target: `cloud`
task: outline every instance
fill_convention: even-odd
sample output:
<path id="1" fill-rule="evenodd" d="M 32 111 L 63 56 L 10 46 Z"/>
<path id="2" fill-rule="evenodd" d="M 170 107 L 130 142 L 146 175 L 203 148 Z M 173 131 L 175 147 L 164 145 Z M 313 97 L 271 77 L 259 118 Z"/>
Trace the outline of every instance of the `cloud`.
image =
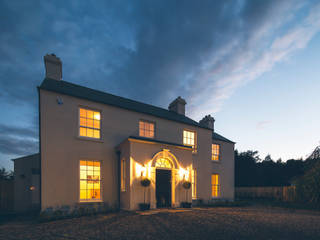
<path id="1" fill-rule="evenodd" d="M 267 125 L 271 124 L 271 121 L 266 120 L 264 121 L 259 121 L 256 126 L 257 129 L 260 130 L 264 129 L 268 126 Z"/>
<path id="2" fill-rule="evenodd" d="M 208 114 L 214 114 L 222 108 L 224 103 L 238 88 L 271 70 L 275 64 L 286 60 L 300 49 L 304 48 L 320 28 L 320 5 L 315 1 L 281 0 L 259 1 L 240 0 L 202 1 L 156 1 L 143 0 L 139 1 L 97 1 L 93 4 L 85 1 L 58 1 L 50 2 L 46 1 L 30 2 L 0 1 L 0 20 L 2 24 L 0 39 L 0 100 L 13 107 L 7 111 L 8 115 L 21 110 L 35 112 L 37 100 L 36 86 L 40 84 L 44 76 L 43 56 L 47 53 L 55 53 L 63 60 L 63 76 L 64 80 L 138 100 L 165 107 L 177 96 L 183 96 L 187 101 L 187 114 L 197 120 Z M 23 138 L 23 129 L 11 129 L 20 132 L 15 134 L 8 132 L 1 135 L 1 143 L 6 152 L 28 152 L 35 149 L 33 145 L 35 138 Z M 34 119 L 21 119 L 21 122 L 31 124 Z M 20 148 L 14 141 L 23 141 Z"/>
<path id="3" fill-rule="evenodd" d="M 0 154 L 15 155 L 17 156 L 21 155 L 25 155 L 38 152 L 39 151 L 38 147 L 37 132 L 33 128 L 21 127 L 16 127 L 0 124 Z"/>

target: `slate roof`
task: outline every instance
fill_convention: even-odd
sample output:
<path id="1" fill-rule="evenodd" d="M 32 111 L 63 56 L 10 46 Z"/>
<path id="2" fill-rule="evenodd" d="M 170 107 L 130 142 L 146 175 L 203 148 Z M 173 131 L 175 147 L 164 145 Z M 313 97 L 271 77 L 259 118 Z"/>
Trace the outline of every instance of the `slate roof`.
<path id="1" fill-rule="evenodd" d="M 215 140 L 227 142 L 232 143 L 236 143 L 230 140 L 215 132 L 213 132 L 212 139 Z"/>
<path id="2" fill-rule="evenodd" d="M 100 91 L 78 85 L 69 82 L 63 81 L 59 81 L 49 78 L 45 78 L 42 83 L 38 88 L 41 89 L 54 92 L 71 96 L 84 99 L 117 107 L 162 118 L 206 129 L 210 129 L 206 127 L 201 125 L 197 122 L 183 115 L 158 107 L 129 99 Z M 231 143 L 235 143 L 228 139 L 214 132 L 212 138 L 212 139 Z"/>
<path id="3" fill-rule="evenodd" d="M 53 79 L 45 78 L 39 88 L 45 90 L 52 91 L 58 93 L 67 95 L 92 101 L 102 103 L 121 108 L 133 111 L 151 115 L 162 118 L 174 121 L 207 129 L 210 129 L 201 125 L 197 122 L 185 116 L 162 108 L 147 104 L 125 98 L 114 95 L 85 87 L 64 81 L 58 81 Z"/>

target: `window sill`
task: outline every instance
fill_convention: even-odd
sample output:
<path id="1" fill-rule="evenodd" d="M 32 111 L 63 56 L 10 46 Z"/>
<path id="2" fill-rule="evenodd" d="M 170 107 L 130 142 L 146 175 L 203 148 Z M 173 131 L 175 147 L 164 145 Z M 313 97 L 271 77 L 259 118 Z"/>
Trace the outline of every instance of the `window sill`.
<path id="1" fill-rule="evenodd" d="M 79 201 L 80 205 L 82 203 L 98 203 L 96 202 L 100 203 L 98 202 L 103 202 L 101 199 L 99 200 L 81 200 Z"/>
<path id="2" fill-rule="evenodd" d="M 85 141 L 89 141 L 101 143 L 105 143 L 104 142 L 102 139 L 98 139 L 86 137 L 77 136 L 76 139 Z"/>
<path id="3" fill-rule="evenodd" d="M 211 160 L 212 164 L 213 163 L 221 164 L 221 161 L 220 160 L 216 161 L 218 160 Z"/>

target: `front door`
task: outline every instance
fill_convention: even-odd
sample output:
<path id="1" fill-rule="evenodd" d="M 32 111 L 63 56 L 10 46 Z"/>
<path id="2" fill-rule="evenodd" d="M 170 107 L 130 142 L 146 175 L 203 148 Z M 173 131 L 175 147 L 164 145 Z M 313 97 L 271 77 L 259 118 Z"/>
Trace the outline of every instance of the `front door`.
<path id="1" fill-rule="evenodd" d="M 156 194 L 157 206 L 158 208 L 165 207 L 171 207 L 171 170 L 156 169 Z"/>

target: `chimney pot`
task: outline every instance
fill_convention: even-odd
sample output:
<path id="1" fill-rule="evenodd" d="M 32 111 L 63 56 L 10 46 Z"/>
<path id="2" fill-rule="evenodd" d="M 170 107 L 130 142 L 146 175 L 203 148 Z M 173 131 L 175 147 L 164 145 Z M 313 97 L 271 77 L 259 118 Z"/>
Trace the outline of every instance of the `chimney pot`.
<path id="1" fill-rule="evenodd" d="M 53 54 L 47 54 L 44 56 L 44 60 L 46 72 L 46 78 L 54 79 L 60 81 L 58 80 L 62 80 L 62 63 L 60 59 L 61 58 L 56 57 L 56 55 L 52 53 Z"/>
<path id="2" fill-rule="evenodd" d="M 183 115 L 185 115 L 185 109 L 186 101 L 182 98 L 180 96 L 177 98 L 172 102 L 170 104 L 168 108 L 169 110 L 177 113 Z"/>

